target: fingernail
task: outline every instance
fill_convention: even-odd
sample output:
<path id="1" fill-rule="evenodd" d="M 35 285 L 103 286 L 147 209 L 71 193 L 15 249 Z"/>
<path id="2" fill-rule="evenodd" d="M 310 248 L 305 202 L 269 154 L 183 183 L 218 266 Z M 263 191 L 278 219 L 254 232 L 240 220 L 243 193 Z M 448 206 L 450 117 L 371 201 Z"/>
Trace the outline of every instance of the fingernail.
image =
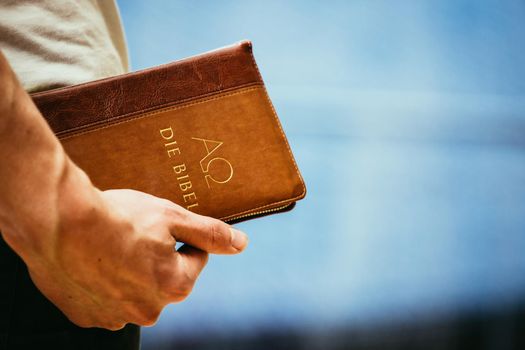
<path id="1" fill-rule="evenodd" d="M 248 236 L 244 233 L 240 231 L 230 227 L 231 237 L 231 243 L 234 248 L 240 251 L 243 250 L 246 246 L 248 242 Z"/>

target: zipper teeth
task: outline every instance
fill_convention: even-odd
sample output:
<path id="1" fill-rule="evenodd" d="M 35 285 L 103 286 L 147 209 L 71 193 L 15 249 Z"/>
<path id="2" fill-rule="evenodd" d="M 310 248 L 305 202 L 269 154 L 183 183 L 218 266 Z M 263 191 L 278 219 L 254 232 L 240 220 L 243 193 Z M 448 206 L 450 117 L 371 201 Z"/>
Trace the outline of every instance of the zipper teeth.
<path id="1" fill-rule="evenodd" d="M 245 214 L 229 218 L 225 221 L 231 221 L 258 215 L 270 213 L 274 212 L 279 211 L 289 206 L 294 203 L 288 203 L 288 204 L 274 208 L 268 209 L 250 213 Z"/>

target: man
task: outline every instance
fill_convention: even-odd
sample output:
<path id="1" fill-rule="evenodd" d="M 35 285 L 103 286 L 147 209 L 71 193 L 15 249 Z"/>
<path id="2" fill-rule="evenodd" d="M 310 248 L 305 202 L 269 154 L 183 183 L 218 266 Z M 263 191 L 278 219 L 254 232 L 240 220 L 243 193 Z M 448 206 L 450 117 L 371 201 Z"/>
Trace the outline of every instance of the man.
<path id="1" fill-rule="evenodd" d="M 0 242 L 0 267 L 3 277 L 0 286 L 0 348 L 26 348 L 41 347 L 60 348 L 133 349 L 139 347 L 139 325 L 153 325 L 166 304 L 183 300 L 190 292 L 210 253 L 221 254 L 235 254 L 244 250 L 247 244 L 247 235 L 218 220 L 194 214 L 171 202 L 132 190 L 100 191 L 92 185 L 87 175 L 71 161 L 26 92 L 39 91 L 122 73 L 127 69 L 127 57 L 117 9 L 113 1 L 79 0 L 75 2 L 59 1 L 4 1 L 0 3 L 0 55 L 0 229 L 3 238 Z M 175 252 L 175 241 L 187 243 Z"/>

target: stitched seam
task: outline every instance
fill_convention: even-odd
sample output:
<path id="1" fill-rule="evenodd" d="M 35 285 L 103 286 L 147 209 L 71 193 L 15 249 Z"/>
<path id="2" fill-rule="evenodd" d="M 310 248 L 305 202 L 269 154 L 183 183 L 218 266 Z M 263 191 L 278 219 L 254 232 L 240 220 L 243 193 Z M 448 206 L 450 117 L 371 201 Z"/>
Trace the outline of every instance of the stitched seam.
<path id="1" fill-rule="evenodd" d="M 270 99 L 266 89 L 263 82 L 263 91 L 267 101 L 271 108 L 275 121 L 278 126 L 282 136 L 284 142 L 288 150 L 289 155 L 292 162 L 296 171 L 296 173 L 300 180 L 302 188 L 302 193 L 295 198 L 295 199 L 303 197 L 306 193 L 306 187 L 297 165 L 289 144 L 286 137 L 283 129 L 276 112 L 273 104 Z M 259 77 L 261 81 L 263 81 L 262 76 L 260 72 L 254 57 L 253 53 L 250 49 L 250 55 L 252 62 L 256 69 Z"/>
<path id="2" fill-rule="evenodd" d="M 290 204 L 297 200 L 299 200 L 304 194 L 304 192 L 299 195 L 294 197 L 279 201 L 268 204 L 236 213 L 226 216 L 222 217 L 219 219 L 224 221 L 227 220 L 248 214 L 264 209 L 268 208 L 272 208 L 279 205 L 280 204 L 290 203 Z"/>
<path id="3" fill-rule="evenodd" d="M 196 101 L 160 109 L 128 118 L 124 120 L 120 119 L 116 120 L 110 124 L 106 125 L 93 129 L 83 131 L 70 135 L 65 136 L 60 140 L 64 140 L 78 136 L 94 132 L 99 130 L 106 129 L 113 126 L 122 124 L 141 119 L 166 112 L 172 111 L 197 105 L 202 104 L 206 102 L 217 100 L 228 97 L 245 93 L 258 89 L 262 89 L 262 86 L 254 86 L 256 87 L 243 88 L 240 90 L 224 94 L 216 95 Z"/>
<path id="4" fill-rule="evenodd" d="M 265 97 L 271 108 L 273 116 L 279 128 L 280 132 L 288 151 L 291 160 L 294 166 L 296 173 L 300 180 L 302 188 L 302 193 L 292 198 L 275 202 L 257 207 L 252 209 L 246 210 L 242 212 L 232 214 L 221 218 L 221 220 L 226 220 L 247 214 L 260 210 L 273 207 L 277 205 L 295 201 L 301 199 L 306 193 L 306 187 L 303 179 L 300 173 L 285 134 L 274 107 L 270 99 L 266 89 L 263 82 L 262 89 Z M 250 49 L 250 55 L 252 62 L 255 67 L 260 80 L 263 81 L 262 76 L 259 70 L 254 57 L 253 53 Z"/>
<path id="5" fill-rule="evenodd" d="M 217 91 L 206 94 L 203 94 L 187 98 L 179 101 L 166 103 L 153 106 L 140 111 L 135 111 L 123 114 L 113 116 L 107 119 L 90 123 L 65 130 L 56 133 L 56 136 L 61 140 L 74 136 L 82 134 L 82 129 L 87 129 L 85 132 L 94 130 L 91 128 L 101 129 L 96 127 L 99 125 L 103 125 L 110 126 L 118 123 L 119 121 L 128 120 L 127 117 L 138 115 L 144 112 L 148 113 L 149 112 L 157 111 L 166 107 L 170 107 L 181 106 L 191 101 L 199 100 L 202 98 L 219 96 L 225 92 L 234 91 L 238 91 L 246 87 L 255 86 L 260 86 L 261 82 L 251 82 L 249 83 L 243 84 L 236 87 L 226 89 L 222 91 Z"/>
<path id="6" fill-rule="evenodd" d="M 184 63 L 192 59 L 201 58 L 214 51 L 221 50 L 217 49 L 206 52 L 179 59 L 159 65 L 138 70 L 138 71 L 127 72 L 123 74 L 99 79 L 85 82 L 74 85 L 76 87 L 82 87 L 95 85 L 98 83 L 110 82 L 118 80 L 124 76 L 137 76 L 141 74 L 148 73 L 152 72 L 160 68 L 169 68 L 178 64 Z M 73 86 L 62 86 L 64 87 L 59 87 L 49 90 L 43 91 L 39 91 L 29 95 L 37 97 L 51 95 L 56 92 L 60 92 L 68 89 Z M 227 49 L 228 47 L 232 47 L 236 44 L 231 45 L 223 48 L 223 49 Z"/>
<path id="7" fill-rule="evenodd" d="M 255 87 L 244 88 L 234 92 L 211 97 L 185 104 L 175 106 L 143 114 L 124 120 L 119 120 L 111 124 L 93 130 L 89 130 L 65 137 L 61 140 L 67 139 L 110 127 L 121 124 L 166 112 L 180 109 L 204 103 L 210 101 L 218 100 L 223 98 L 246 93 L 255 90 L 261 89 L 264 95 L 266 100 L 269 104 L 275 121 L 279 129 L 284 142 L 287 148 L 290 158 L 301 183 L 302 191 L 300 194 L 294 197 L 253 208 L 226 216 L 221 218 L 222 220 L 260 210 L 300 199 L 306 194 L 306 188 L 304 182 L 300 173 L 285 135 L 274 108 L 263 84 Z M 254 58 L 252 53 L 251 57 L 261 81 L 262 79 Z"/>

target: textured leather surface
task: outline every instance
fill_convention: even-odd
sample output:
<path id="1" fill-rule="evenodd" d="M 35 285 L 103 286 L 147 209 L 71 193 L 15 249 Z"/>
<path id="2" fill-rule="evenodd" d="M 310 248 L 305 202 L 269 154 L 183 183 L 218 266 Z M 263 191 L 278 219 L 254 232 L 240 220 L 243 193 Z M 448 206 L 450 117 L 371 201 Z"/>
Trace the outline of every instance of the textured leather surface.
<path id="1" fill-rule="evenodd" d="M 33 99 L 57 135 L 88 125 L 102 123 L 112 119 L 177 103 L 207 94 L 213 94 L 246 85 L 263 83 L 256 67 L 253 62 L 251 43 L 246 41 L 228 47 L 178 61 L 144 70 L 86 83 L 33 94 Z"/>
<path id="2" fill-rule="evenodd" d="M 33 99 L 59 137 L 67 153 L 90 177 L 95 185 L 101 189 L 118 188 L 132 188 L 171 200 L 195 212 L 223 219 L 237 221 L 290 205 L 305 196 L 306 189 L 253 58 L 249 41 L 166 65 L 109 79 L 32 95 Z"/>

